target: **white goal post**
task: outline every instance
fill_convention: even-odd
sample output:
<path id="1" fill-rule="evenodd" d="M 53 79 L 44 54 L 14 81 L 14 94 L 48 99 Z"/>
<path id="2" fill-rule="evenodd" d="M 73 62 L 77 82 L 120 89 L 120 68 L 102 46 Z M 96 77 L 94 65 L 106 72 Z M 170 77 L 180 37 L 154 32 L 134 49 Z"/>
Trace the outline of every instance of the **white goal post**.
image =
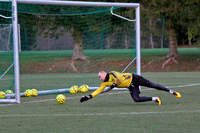
<path id="1" fill-rule="evenodd" d="M 113 13 L 112 11 L 112 7 L 121 7 L 134 8 L 135 10 L 135 20 L 134 18 L 136 33 L 136 73 L 139 75 L 141 75 L 141 66 L 140 39 L 140 4 L 138 3 L 129 3 L 109 2 L 91 2 L 75 1 L 71 1 L 51 0 L 0 0 L 1 3 L 1 1 L 8 2 L 12 2 L 12 14 L 13 32 L 14 52 L 14 69 L 15 79 L 16 97 L 15 95 L 16 100 L 11 102 L 20 103 L 20 82 L 19 63 L 19 56 L 18 33 L 18 27 L 17 7 L 17 3 L 27 4 L 31 4 L 50 5 L 60 5 L 65 6 L 63 5 L 70 6 L 87 6 L 106 7 L 110 7 L 111 9 L 111 13 L 116 16 L 119 17 L 123 18 L 124 17 Z M 4 101 L 0 100 L 0 104 L 2 102 L 10 102 L 7 99 L 4 99 Z"/>

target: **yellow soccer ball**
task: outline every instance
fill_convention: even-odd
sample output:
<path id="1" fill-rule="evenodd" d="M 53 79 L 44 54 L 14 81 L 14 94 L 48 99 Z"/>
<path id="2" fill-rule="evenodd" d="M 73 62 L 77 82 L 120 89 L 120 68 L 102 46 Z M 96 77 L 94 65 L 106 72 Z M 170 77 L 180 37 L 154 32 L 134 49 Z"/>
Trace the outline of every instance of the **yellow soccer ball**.
<path id="1" fill-rule="evenodd" d="M 77 85 L 75 85 L 71 87 L 69 91 L 71 95 L 72 94 L 76 94 L 77 93 L 79 89 Z"/>
<path id="2" fill-rule="evenodd" d="M 66 101 L 66 97 L 62 94 L 60 94 L 56 96 L 56 100 L 58 104 L 62 104 Z"/>
<path id="3" fill-rule="evenodd" d="M 26 97 L 31 97 L 32 95 L 32 90 L 28 89 L 27 89 L 24 94 Z"/>
<path id="4" fill-rule="evenodd" d="M 8 90 L 4 93 L 8 94 L 12 94 L 14 92 L 12 90 Z"/>
<path id="5" fill-rule="evenodd" d="M 38 96 L 38 92 L 37 89 L 33 89 L 31 90 L 32 92 L 32 96 Z"/>
<path id="6" fill-rule="evenodd" d="M 1 91 L 0 92 L 0 99 L 5 99 L 6 97 L 6 96 L 5 92 Z"/>
<path id="7" fill-rule="evenodd" d="M 80 90 L 81 93 L 85 93 L 89 91 L 89 86 L 85 84 L 83 85 L 81 85 L 79 90 Z"/>

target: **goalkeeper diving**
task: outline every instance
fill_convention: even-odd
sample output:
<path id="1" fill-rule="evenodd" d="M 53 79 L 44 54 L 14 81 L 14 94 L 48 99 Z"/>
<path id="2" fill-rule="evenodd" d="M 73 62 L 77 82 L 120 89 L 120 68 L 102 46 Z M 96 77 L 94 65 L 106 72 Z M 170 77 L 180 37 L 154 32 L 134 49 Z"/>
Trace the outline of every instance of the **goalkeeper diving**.
<path id="1" fill-rule="evenodd" d="M 99 79 L 102 81 L 100 87 L 89 95 L 87 96 L 82 96 L 80 100 L 81 103 L 89 100 L 93 98 L 102 93 L 107 92 L 111 90 L 116 87 L 117 88 L 128 88 L 129 91 L 132 98 L 135 102 L 142 102 L 153 101 L 157 103 L 159 105 L 163 104 L 159 96 L 154 97 L 140 96 L 140 90 L 139 86 L 143 86 L 167 92 L 170 94 L 171 94 L 178 98 L 181 98 L 181 94 L 178 92 L 174 90 L 168 88 L 159 84 L 155 83 L 152 82 L 139 75 L 137 75 L 133 73 L 122 73 L 114 71 L 108 72 L 104 71 L 100 71 L 98 74 Z M 108 89 L 104 89 L 107 87 L 108 87 Z"/>

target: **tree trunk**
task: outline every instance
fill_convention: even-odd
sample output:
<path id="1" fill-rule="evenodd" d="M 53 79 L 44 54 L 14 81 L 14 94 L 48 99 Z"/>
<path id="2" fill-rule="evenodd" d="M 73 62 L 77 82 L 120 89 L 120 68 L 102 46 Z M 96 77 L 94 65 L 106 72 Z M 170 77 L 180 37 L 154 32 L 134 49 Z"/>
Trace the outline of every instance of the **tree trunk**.
<path id="1" fill-rule="evenodd" d="M 82 32 L 78 30 L 74 30 L 75 35 L 74 33 L 73 35 L 73 39 L 75 43 L 74 42 L 74 47 L 73 51 L 72 60 L 86 60 L 86 56 L 84 54 L 82 40 L 83 42 L 82 33 Z"/>
<path id="2" fill-rule="evenodd" d="M 128 34 L 125 34 L 125 48 L 128 49 Z"/>
<path id="3" fill-rule="evenodd" d="M 71 64 L 72 69 L 76 72 L 80 71 L 76 68 L 75 63 L 76 60 L 80 60 L 84 61 L 88 59 L 87 58 L 84 54 L 83 46 L 82 41 L 82 33 L 77 31 L 76 30 L 76 35 L 73 36 L 74 40 L 75 44 L 74 42 L 74 47 L 73 52 Z"/>
<path id="4" fill-rule="evenodd" d="M 113 36 L 111 33 L 110 35 L 106 37 L 106 43 L 105 47 L 106 49 L 110 49 L 112 42 L 112 37 L 113 39 L 112 35 Z"/>
<path id="5" fill-rule="evenodd" d="M 84 54 L 83 50 L 82 43 L 75 43 L 72 57 L 72 60 L 71 64 L 70 64 L 73 70 L 73 71 L 78 72 L 80 71 L 76 68 L 75 63 L 76 60 L 80 60 L 84 61 L 87 60 L 89 62 L 87 59 L 87 58 Z"/>
<path id="6" fill-rule="evenodd" d="M 175 36 L 175 32 L 174 29 L 170 29 L 169 44 L 169 53 L 168 58 L 173 57 L 177 58 L 176 57 L 178 56 L 177 45 L 177 40 Z"/>
<path id="7" fill-rule="evenodd" d="M 177 44 L 177 40 L 175 36 L 175 32 L 174 29 L 170 29 L 169 44 L 169 53 L 165 61 L 162 65 L 162 68 L 166 68 L 164 67 L 167 66 L 168 64 L 172 65 L 170 64 L 178 64 L 178 60 L 177 62 L 176 58 L 178 55 Z"/>
<path id="8" fill-rule="evenodd" d="M 154 48 L 153 37 L 151 32 L 150 34 L 150 45 L 152 49 Z"/>
<path id="9" fill-rule="evenodd" d="M 193 29 L 188 28 L 188 40 L 189 46 L 192 46 L 192 42 L 191 41 L 193 37 L 192 30 Z"/>
<path id="10" fill-rule="evenodd" d="M 187 40 L 189 41 L 189 46 L 192 46 L 192 44 L 191 40 Z"/>
<path id="11" fill-rule="evenodd" d="M 149 22 L 149 24 L 150 28 L 149 26 L 150 30 L 150 44 L 151 48 L 154 48 L 154 45 L 152 31 L 152 19 L 150 17 Z"/>
<path id="12" fill-rule="evenodd" d="M 76 43 L 75 42 L 74 47 L 72 58 L 74 60 L 86 60 L 87 59 L 85 55 L 84 54 L 82 43 Z"/>

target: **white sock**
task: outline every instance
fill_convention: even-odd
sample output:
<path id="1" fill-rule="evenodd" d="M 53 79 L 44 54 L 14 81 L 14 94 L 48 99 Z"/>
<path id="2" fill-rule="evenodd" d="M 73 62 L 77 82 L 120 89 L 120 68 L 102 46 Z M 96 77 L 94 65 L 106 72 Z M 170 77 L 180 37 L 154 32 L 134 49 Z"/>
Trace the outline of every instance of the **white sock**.
<path id="1" fill-rule="evenodd" d="M 156 101 L 157 97 L 152 97 L 152 101 Z"/>
<path id="2" fill-rule="evenodd" d="M 172 90 L 170 90 L 169 93 L 173 94 L 175 92 Z"/>

